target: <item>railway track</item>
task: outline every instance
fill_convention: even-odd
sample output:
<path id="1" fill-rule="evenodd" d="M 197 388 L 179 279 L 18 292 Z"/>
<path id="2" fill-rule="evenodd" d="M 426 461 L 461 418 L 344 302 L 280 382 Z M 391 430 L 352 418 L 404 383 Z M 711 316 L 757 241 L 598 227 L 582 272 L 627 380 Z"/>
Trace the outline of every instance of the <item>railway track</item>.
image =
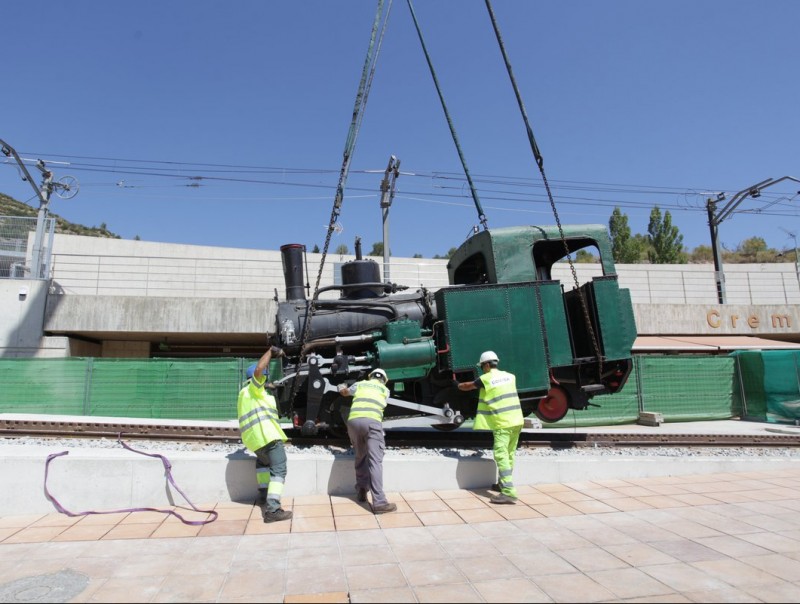
<path id="1" fill-rule="evenodd" d="M 169 440 L 214 443 L 240 443 L 238 426 L 143 423 L 132 421 L 75 421 L 40 419 L 4 419 L 0 420 L 0 436 L 11 437 L 91 438 L 122 438 L 128 440 Z M 543 430 L 535 432 L 523 432 L 520 439 L 520 448 L 546 447 L 561 449 L 584 447 L 647 447 L 651 446 L 670 447 L 794 447 L 800 445 L 800 434 L 678 434 L 665 432 L 648 434 L 630 432 L 606 433 L 572 431 L 560 432 Z M 452 432 L 389 430 L 386 436 L 387 445 L 399 448 L 492 448 L 491 432 Z M 348 439 L 322 436 L 313 438 L 300 436 L 299 431 L 287 430 L 291 443 L 296 446 L 329 446 L 345 448 L 350 447 Z"/>

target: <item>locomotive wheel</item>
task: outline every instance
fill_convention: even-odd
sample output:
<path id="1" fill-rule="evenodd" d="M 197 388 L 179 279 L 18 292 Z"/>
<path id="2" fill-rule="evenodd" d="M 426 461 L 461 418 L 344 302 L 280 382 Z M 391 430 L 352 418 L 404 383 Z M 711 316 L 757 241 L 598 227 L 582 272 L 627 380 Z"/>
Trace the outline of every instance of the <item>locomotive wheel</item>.
<path id="1" fill-rule="evenodd" d="M 540 400 L 538 405 L 534 412 L 541 421 L 549 423 L 553 423 L 562 419 L 567 413 L 569 409 L 569 398 L 567 393 L 561 386 L 552 386 L 548 392 L 546 397 Z"/>
<path id="2" fill-rule="evenodd" d="M 432 424 L 432 427 L 440 431 L 445 432 L 453 431 L 459 427 L 459 425 L 451 424 Z"/>

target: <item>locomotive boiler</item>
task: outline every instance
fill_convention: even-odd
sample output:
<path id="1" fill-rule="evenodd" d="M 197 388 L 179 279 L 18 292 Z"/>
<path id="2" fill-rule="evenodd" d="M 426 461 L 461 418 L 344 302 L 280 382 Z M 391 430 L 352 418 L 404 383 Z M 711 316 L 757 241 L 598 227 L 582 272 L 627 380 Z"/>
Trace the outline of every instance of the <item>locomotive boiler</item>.
<path id="1" fill-rule="evenodd" d="M 476 233 L 460 246 L 447 264 L 449 285 L 434 291 L 409 288 L 381 281 L 379 264 L 363 257 L 357 244 L 356 259 L 341 265 L 341 284 L 320 288 L 312 300 L 307 298 L 303 284 L 304 245 L 290 244 L 281 247 L 286 288 L 285 300 L 279 302 L 271 341 L 284 349 L 285 355 L 271 363 L 270 376 L 281 411 L 307 436 L 323 431 L 343 434 L 349 401 L 339 395 L 337 385 L 362 379 L 377 366 L 388 372 L 390 395 L 384 425 L 431 425 L 441 430 L 453 430 L 476 415 L 477 391 L 460 392 L 455 383 L 477 378 L 480 352 L 491 349 L 500 357 L 500 367 L 515 374 L 524 415 L 534 414 L 546 423 L 561 420 L 570 409 L 585 410 L 594 396 L 619 392 L 632 369 L 631 350 L 636 334 L 630 291 L 619 287 L 608 234 L 603 225 L 566 225 L 562 228 L 526 226 L 491 229 Z M 580 284 L 570 258 L 580 249 L 591 249 L 598 257 L 602 273 Z M 557 264 L 571 269 L 574 283 L 563 283 L 552 275 Z"/>

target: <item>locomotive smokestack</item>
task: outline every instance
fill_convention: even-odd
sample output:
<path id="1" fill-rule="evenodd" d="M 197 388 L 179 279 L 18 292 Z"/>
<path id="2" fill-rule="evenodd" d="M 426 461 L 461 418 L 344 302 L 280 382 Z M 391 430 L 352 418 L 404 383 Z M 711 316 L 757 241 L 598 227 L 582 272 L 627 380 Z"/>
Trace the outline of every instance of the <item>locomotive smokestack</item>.
<path id="1" fill-rule="evenodd" d="M 360 237 L 356 237 L 355 242 L 355 252 L 356 260 L 362 260 L 362 256 L 361 239 Z"/>
<path id="2" fill-rule="evenodd" d="M 287 244 L 280 247 L 282 256 L 283 268 L 286 287 L 286 299 L 290 301 L 299 300 L 306 300 L 303 282 L 303 254 L 305 247 L 301 244 Z"/>

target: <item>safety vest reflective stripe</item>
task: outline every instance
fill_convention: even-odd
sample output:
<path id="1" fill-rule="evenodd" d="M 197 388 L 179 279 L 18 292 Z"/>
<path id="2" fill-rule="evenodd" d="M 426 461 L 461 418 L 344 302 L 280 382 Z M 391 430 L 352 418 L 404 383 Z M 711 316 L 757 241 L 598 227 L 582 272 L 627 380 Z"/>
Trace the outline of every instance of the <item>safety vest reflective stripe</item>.
<path id="1" fill-rule="evenodd" d="M 513 411 L 519 408 L 518 404 L 512 405 L 500 408 L 493 408 L 480 410 L 479 409 L 477 413 L 481 415 L 490 415 L 495 416 L 509 411 Z"/>
<path id="2" fill-rule="evenodd" d="M 267 495 L 267 500 L 275 500 L 280 501 L 282 493 L 284 489 L 284 478 L 276 476 L 269 484 Z"/>
<path id="3" fill-rule="evenodd" d="M 240 428 L 240 432 L 246 431 L 256 425 L 263 421 L 278 420 L 278 414 L 263 408 L 257 408 L 239 419 Z M 251 421 L 245 421 L 249 419 Z"/>
<path id="4" fill-rule="evenodd" d="M 516 392 L 509 392 L 484 401 L 484 404 L 491 405 L 498 401 L 510 398 L 518 399 L 518 396 Z"/>

